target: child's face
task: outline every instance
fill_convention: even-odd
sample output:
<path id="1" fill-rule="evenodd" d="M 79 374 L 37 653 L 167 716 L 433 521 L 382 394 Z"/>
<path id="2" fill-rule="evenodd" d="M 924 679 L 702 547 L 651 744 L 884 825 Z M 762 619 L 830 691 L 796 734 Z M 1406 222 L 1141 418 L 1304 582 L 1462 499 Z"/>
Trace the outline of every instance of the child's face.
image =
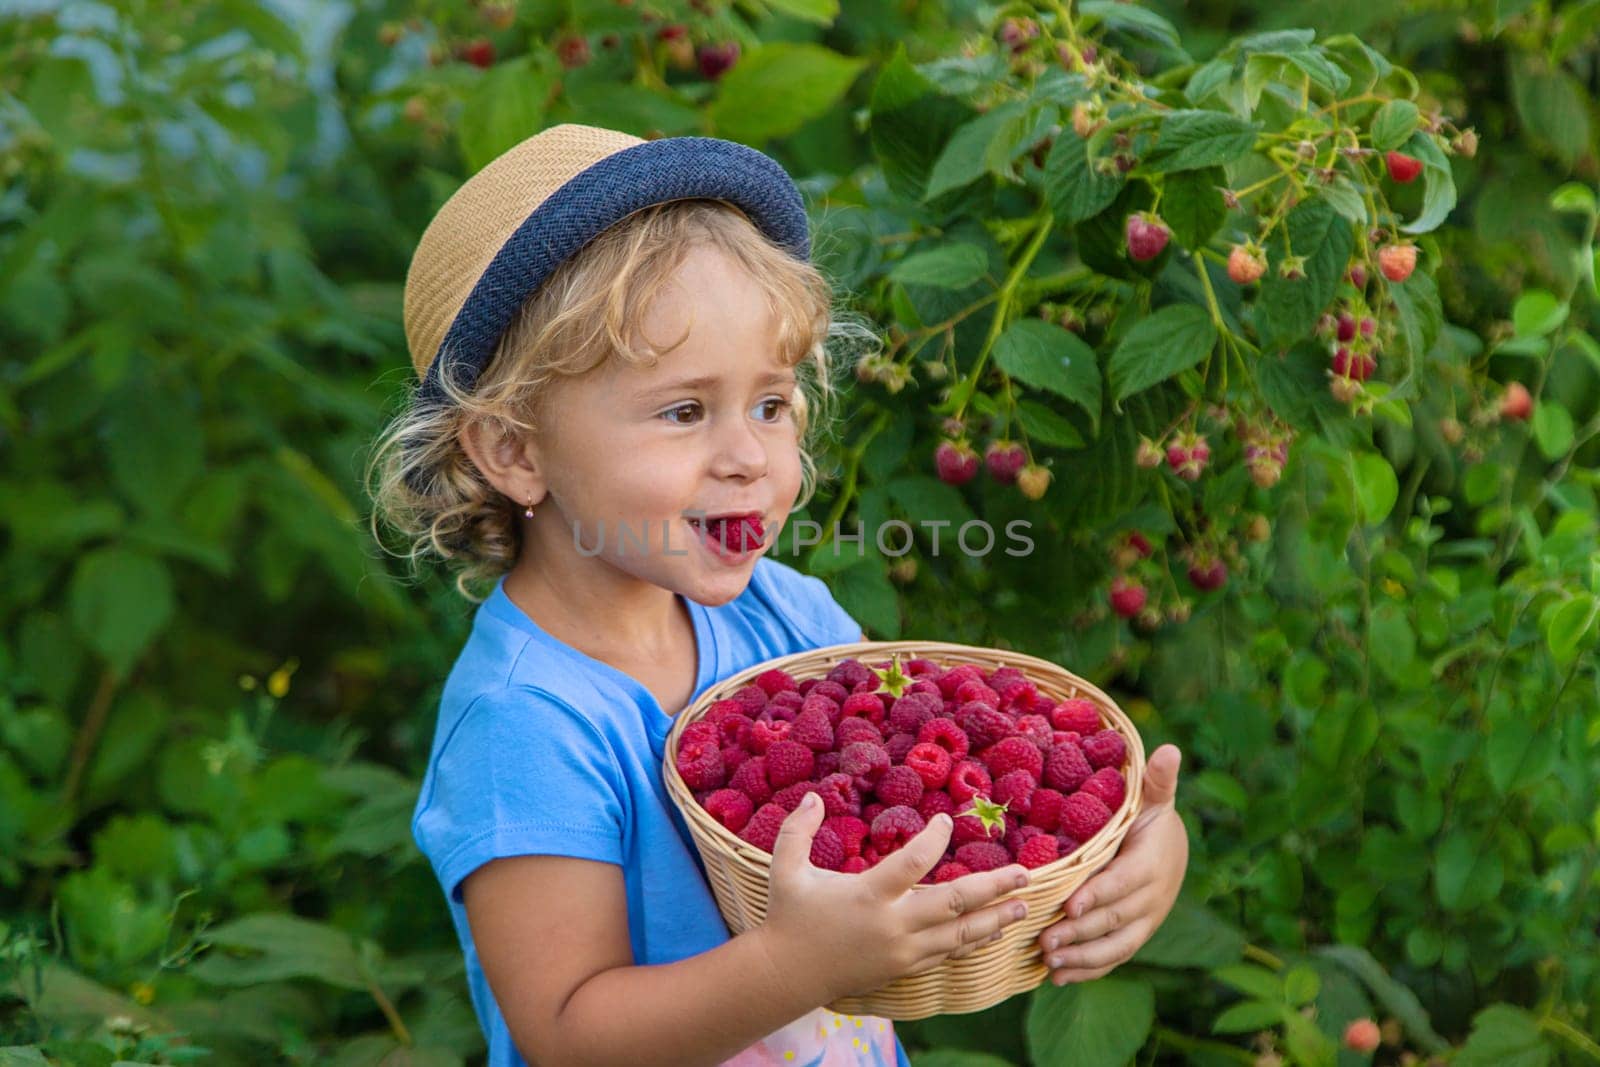
<path id="1" fill-rule="evenodd" d="M 553 554 L 583 570 L 599 561 L 705 604 L 723 604 L 742 593 L 758 557 L 773 542 L 801 490 L 801 465 L 797 430 L 791 406 L 796 378 L 777 352 L 775 326 L 757 282 L 738 263 L 712 247 L 698 246 L 688 253 L 671 285 L 661 291 L 640 329 L 643 336 L 663 347 L 688 330 L 685 341 L 648 368 L 613 360 L 584 376 L 558 382 L 545 409 L 550 417 L 536 447 L 548 494 L 533 519 L 542 565 Z M 762 546 L 737 554 L 718 551 L 689 519 L 733 513 L 758 514 L 763 528 Z M 573 536 L 577 522 L 582 548 Z"/>

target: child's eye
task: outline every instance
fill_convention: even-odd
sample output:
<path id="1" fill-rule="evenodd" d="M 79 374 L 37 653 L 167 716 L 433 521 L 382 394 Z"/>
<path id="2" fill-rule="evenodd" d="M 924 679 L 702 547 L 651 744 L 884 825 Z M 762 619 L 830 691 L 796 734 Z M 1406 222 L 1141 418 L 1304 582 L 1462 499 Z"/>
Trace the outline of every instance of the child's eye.
<path id="1" fill-rule="evenodd" d="M 690 421 L 682 420 L 675 418 L 676 414 L 687 412 L 697 412 L 699 408 L 698 403 L 687 403 L 670 409 L 661 413 L 661 417 L 677 425 L 691 425 Z"/>
<path id="2" fill-rule="evenodd" d="M 771 397 L 762 401 L 759 407 L 763 409 L 772 409 L 770 419 L 775 420 L 783 415 L 785 411 L 792 406 L 792 402 L 787 399 L 779 397 Z"/>

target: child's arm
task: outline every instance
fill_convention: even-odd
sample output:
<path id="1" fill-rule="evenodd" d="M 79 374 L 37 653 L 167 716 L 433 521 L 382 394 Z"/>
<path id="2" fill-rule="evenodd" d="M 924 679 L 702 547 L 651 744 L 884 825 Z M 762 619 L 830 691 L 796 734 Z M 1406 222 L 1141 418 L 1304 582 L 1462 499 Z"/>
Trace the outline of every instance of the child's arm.
<path id="1" fill-rule="evenodd" d="M 552 856 L 524 856 L 490 861 L 464 881 L 464 901 L 481 965 L 518 1049 L 529 1062 L 556 1067 L 607 1065 L 683 1067 L 720 1064 L 813 1009 L 849 993 L 859 993 L 973 950 L 1014 920 L 1007 903 L 989 907 L 998 897 L 1019 887 L 1020 866 L 965 877 L 922 893 L 908 889 L 938 861 L 949 838 L 949 824 L 940 819 L 871 871 L 854 876 L 819 870 L 808 862 L 810 843 L 823 815 L 819 806 L 802 808 L 785 821 L 774 857 L 769 921 L 708 952 L 670 964 L 635 966 L 628 937 L 623 872 L 614 864 Z"/>

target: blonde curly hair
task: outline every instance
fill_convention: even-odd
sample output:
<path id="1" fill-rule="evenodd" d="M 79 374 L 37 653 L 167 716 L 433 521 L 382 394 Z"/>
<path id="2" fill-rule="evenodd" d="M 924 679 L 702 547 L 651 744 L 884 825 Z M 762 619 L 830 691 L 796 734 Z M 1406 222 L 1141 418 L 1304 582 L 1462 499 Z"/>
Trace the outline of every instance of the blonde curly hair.
<path id="1" fill-rule="evenodd" d="M 550 383 L 558 377 L 583 375 L 615 357 L 636 366 L 652 364 L 666 350 L 634 348 L 629 336 L 692 247 L 707 243 L 726 253 L 761 282 L 778 325 L 780 358 L 798 374 L 793 410 L 801 443 L 802 489 L 795 509 L 806 506 L 817 488 L 819 473 L 813 454 L 831 432 L 832 405 L 838 391 L 834 375 L 848 373 L 861 349 L 877 350 L 878 334 L 836 307 L 832 286 L 816 265 L 798 260 L 765 237 L 741 211 L 722 200 L 686 199 L 651 205 L 611 226 L 558 267 L 522 306 L 473 388 L 465 391 L 442 374 L 446 405 L 418 405 L 413 388 L 402 411 L 379 433 L 366 468 L 366 487 L 375 507 L 369 520 L 376 543 L 409 564 L 414 579 L 431 557 L 453 569 L 455 590 L 470 601 L 480 602 L 517 560 L 521 547 L 519 505 L 487 482 L 460 443 L 464 430 L 476 420 L 509 437 L 537 432 Z M 828 349 L 846 341 L 852 357 L 835 363 Z M 396 548 L 385 543 L 383 525 L 401 538 Z"/>

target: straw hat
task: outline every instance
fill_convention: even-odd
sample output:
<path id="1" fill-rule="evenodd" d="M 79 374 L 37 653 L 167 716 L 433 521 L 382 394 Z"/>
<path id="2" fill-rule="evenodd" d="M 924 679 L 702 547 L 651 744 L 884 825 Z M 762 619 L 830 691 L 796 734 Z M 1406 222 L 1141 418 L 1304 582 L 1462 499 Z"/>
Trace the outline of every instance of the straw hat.
<path id="1" fill-rule="evenodd" d="M 645 140 L 615 130 L 563 123 L 533 135 L 492 161 L 465 182 L 441 207 L 421 237 L 407 273 L 402 313 L 412 361 L 422 382 L 417 404 L 442 403 L 446 398 L 438 383 L 441 372 L 466 390 L 473 386 L 521 305 L 556 268 L 604 230 L 634 212 L 661 202 L 698 198 L 720 199 L 741 210 L 765 235 L 798 259 L 809 260 L 810 241 L 803 199 L 793 181 L 778 163 L 754 148 L 721 139 L 690 136 Z"/>

